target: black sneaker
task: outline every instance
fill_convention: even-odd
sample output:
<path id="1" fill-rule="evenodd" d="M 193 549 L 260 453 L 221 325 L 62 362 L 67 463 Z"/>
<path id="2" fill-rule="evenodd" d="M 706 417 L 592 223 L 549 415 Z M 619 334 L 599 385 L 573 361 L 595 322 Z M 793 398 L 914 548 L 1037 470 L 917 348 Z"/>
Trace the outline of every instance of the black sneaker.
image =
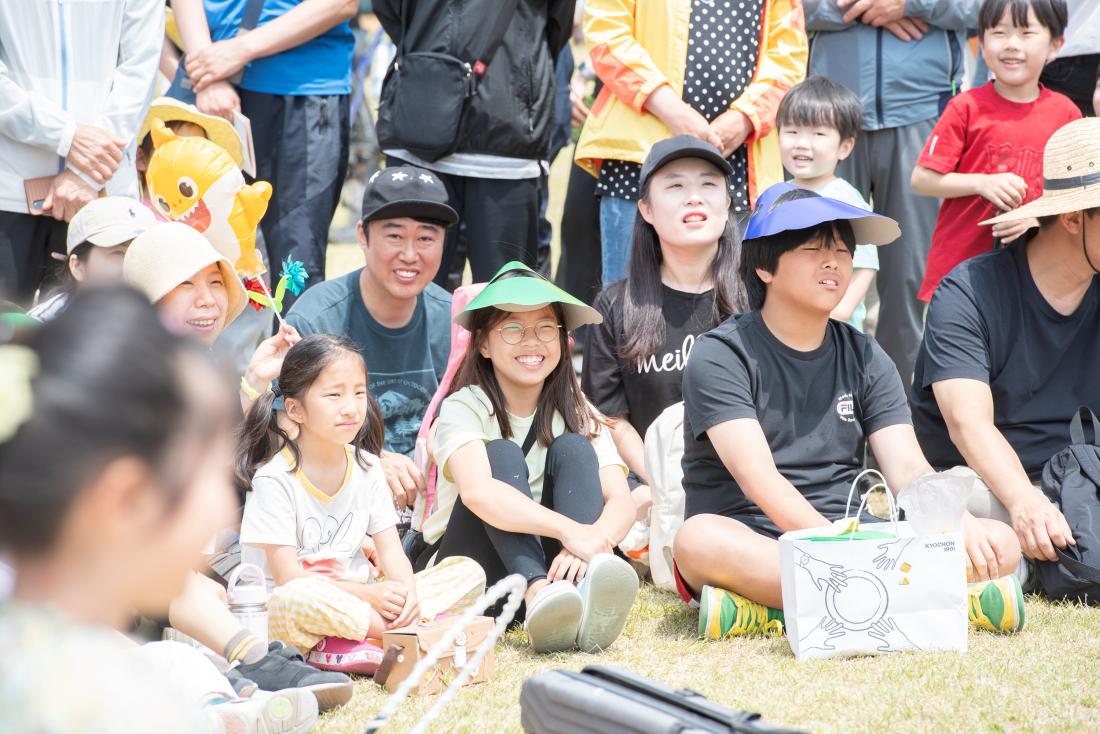
<path id="1" fill-rule="evenodd" d="M 256 683 L 261 690 L 273 692 L 289 688 L 305 688 L 310 690 L 317 699 L 319 710 L 324 711 L 343 705 L 351 699 L 354 684 L 347 675 L 338 672 L 318 670 L 305 662 L 302 655 L 295 649 L 277 641 L 269 644 L 269 653 L 256 663 L 239 665 L 235 668 L 240 675 Z"/>
<path id="2" fill-rule="evenodd" d="M 245 677 L 240 674 L 237 667 L 231 667 L 224 674 L 226 678 L 232 686 L 238 698 L 250 698 L 258 689 L 258 685 L 253 681 Z"/>
<path id="3" fill-rule="evenodd" d="M 1022 590 L 1024 594 L 1038 594 L 1041 590 L 1038 566 L 1036 562 L 1026 557 L 1021 559 L 1024 573 L 1020 574 Z"/>

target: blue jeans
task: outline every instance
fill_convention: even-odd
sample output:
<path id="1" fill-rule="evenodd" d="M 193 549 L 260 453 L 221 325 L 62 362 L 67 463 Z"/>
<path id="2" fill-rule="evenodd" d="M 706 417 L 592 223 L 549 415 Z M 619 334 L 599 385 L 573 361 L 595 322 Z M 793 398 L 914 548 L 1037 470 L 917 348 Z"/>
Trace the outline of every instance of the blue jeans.
<path id="1" fill-rule="evenodd" d="M 627 277 L 637 206 L 634 201 L 606 195 L 601 197 L 600 206 L 600 217 L 602 272 L 602 280 L 605 285 Z"/>

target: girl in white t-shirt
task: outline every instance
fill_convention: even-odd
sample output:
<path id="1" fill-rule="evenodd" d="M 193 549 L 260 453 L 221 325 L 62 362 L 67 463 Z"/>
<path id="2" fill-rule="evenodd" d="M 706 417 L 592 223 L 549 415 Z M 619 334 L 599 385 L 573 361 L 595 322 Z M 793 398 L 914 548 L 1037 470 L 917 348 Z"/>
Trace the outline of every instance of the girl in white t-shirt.
<path id="1" fill-rule="evenodd" d="M 571 364 L 568 331 L 584 323 L 600 323 L 600 315 L 519 262 L 506 264 L 454 320 L 471 331 L 470 347 L 449 396 L 442 402 L 431 453 L 439 470 L 436 510 L 422 526 L 426 542 L 439 545 L 437 557 L 468 556 L 480 562 L 491 582 L 516 572 L 528 580 L 526 625 L 532 647 L 539 653 L 578 648 L 586 651 L 607 648 L 621 632 L 639 584 L 634 569 L 611 553 L 633 522 L 634 512 L 626 482 L 626 469 L 613 444 L 605 420 L 583 396 Z"/>
<path id="2" fill-rule="evenodd" d="M 246 418 L 237 465 L 237 483 L 248 489 L 241 531 L 243 559 L 263 567 L 274 590 L 268 605 L 271 636 L 305 652 L 328 636 L 356 641 L 380 637 L 385 630 L 409 625 L 467 605 L 484 590 L 484 574 L 474 561 L 460 559 L 416 577 L 399 541 L 394 504 L 378 456 L 384 442 L 383 419 L 377 403 L 368 393 L 366 363 L 354 345 L 343 337 L 315 335 L 305 338 L 286 353 L 276 387 L 255 402 Z M 283 398 L 286 418 L 296 425 L 293 439 L 276 420 L 275 399 Z M 378 571 L 365 556 L 364 543 L 370 548 L 385 580 L 377 580 Z"/>

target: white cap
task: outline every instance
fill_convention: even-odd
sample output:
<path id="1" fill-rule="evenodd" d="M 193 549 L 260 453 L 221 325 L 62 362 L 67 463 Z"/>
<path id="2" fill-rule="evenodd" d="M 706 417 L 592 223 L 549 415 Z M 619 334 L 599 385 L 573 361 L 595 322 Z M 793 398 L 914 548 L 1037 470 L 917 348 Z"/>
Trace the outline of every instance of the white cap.
<path id="1" fill-rule="evenodd" d="M 110 247 L 128 242 L 156 223 L 156 219 L 151 211 L 135 199 L 119 196 L 109 196 L 94 199 L 76 212 L 69 224 L 66 244 L 67 254 L 71 254 L 76 247 L 85 241 L 97 246 Z"/>

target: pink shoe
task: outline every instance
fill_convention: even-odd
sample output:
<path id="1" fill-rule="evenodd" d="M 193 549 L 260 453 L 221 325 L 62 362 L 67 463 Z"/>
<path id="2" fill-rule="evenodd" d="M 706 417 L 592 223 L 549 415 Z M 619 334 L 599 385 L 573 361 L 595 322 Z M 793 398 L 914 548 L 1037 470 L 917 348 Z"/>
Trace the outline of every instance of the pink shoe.
<path id="1" fill-rule="evenodd" d="M 380 640 L 368 639 L 361 641 L 350 640 L 336 637 L 327 637 L 318 643 L 308 654 L 306 659 L 309 664 L 319 669 L 359 675 L 372 676 L 378 668 L 383 658 L 383 651 Z"/>

